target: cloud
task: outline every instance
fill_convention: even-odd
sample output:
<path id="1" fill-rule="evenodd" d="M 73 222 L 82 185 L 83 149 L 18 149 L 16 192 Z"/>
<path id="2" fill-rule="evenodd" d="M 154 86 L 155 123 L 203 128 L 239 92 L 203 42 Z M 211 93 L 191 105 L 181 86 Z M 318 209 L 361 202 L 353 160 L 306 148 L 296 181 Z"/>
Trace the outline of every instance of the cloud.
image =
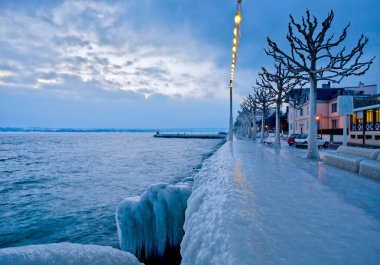
<path id="1" fill-rule="evenodd" d="M 221 69 L 216 63 L 219 53 L 217 49 L 195 38 L 189 29 L 179 27 L 174 31 L 163 24 L 148 22 L 142 30 L 133 26 L 138 16 L 138 7 L 132 3 L 115 2 L 117 3 L 81 1 L 66 1 L 55 7 L 43 7 L 33 12 L 14 10 L 3 10 L 0 19 L 0 33 L 2 37 L 0 41 L 0 54 L 9 65 L 13 65 L 11 70 L 4 65 L 0 65 L 0 86 L 13 86 L 48 89 L 55 85 L 58 90 L 70 90 L 80 96 L 81 90 L 76 91 L 71 88 L 73 79 L 82 84 L 96 84 L 106 91 L 112 91 L 141 93 L 146 97 L 157 94 L 173 97 L 190 98 L 225 97 L 227 69 Z"/>

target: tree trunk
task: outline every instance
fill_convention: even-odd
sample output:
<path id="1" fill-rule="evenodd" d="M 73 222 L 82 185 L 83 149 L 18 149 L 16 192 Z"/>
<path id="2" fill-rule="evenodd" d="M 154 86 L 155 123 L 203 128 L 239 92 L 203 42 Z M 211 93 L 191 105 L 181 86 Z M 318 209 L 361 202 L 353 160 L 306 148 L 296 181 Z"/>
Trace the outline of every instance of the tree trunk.
<path id="1" fill-rule="evenodd" d="M 252 139 L 255 140 L 256 140 L 257 136 L 257 131 L 256 116 L 256 112 L 254 112 L 253 115 L 253 127 L 252 132 L 253 130 L 252 135 Z"/>
<path id="2" fill-rule="evenodd" d="M 317 82 L 315 77 L 314 76 L 310 76 L 310 90 L 309 111 L 309 124 L 308 143 L 307 158 L 314 159 L 319 159 L 319 153 L 317 143 L 317 125 L 315 117 L 316 117 L 316 104 L 317 86 Z"/>
<path id="3" fill-rule="evenodd" d="M 252 138 L 252 128 L 251 123 L 252 123 L 250 118 L 249 117 L 247 122 L 248 126 L 248 138 Z"/>
<path id="4" fill-rule="evenodd" d="M 260 143 L 264 143 L 264 138 L 265 122 L 265 112 L 263 112 L 262 117 L 261 133 L 261 136 Z"/>
<path id="5" fill-rule="evenodd" d="M 296 111 L 297 111 L 295 107 L 293 109 L 293 117 L 292 115 L 293 120 L 293 124 L 292 133 L 295 134 L 296 130 Z"/>
<path id="6" fill-rule="evenodd" d="M 276 125 L 275 138 L 274 147 L 275 149 L 279 149 L 281 148 L 280 137 L 280 129 L 281 131 L 280 124 L 280 108 L 281 104 L 280 102 L 276 102 Z"/>

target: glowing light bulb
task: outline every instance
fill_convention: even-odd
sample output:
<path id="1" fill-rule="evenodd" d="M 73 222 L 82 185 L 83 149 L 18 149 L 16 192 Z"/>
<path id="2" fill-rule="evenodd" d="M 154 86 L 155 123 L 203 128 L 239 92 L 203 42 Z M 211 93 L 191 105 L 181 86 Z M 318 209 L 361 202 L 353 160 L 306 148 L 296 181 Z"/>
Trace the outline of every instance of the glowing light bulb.
<path id="1" fill-rule="evenodd" d="M 234 54 L 235 52 L 236 54 L 237 48 L 236 50 L 236 46 L 233 46 L 232 50 Z"/>
<path id="2" fill-rule="evenodd" d="M 238 31 L 236 27 L 234 29 L 234 36 L 237 36 Z"/>
<path id="3" fill-rule="evenodd" d="M 233 38 L 233 44 L 236 45 L 237 43 L 237 42 L 236 38 Z"/>
<path id="4" fill-rule="evenodd" d="M 238 12 L 235 17 L 234 22 L 235 20 L 236 25 L 239 25 L 241 22 L 241 18 L 242 20 L 240 13 Z"/>

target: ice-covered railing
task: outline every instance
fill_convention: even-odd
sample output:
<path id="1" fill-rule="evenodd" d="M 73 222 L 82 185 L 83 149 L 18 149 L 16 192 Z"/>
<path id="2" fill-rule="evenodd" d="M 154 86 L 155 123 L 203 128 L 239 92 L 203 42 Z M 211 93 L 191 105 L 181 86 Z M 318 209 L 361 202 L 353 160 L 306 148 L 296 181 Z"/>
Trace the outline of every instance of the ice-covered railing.
<path id="1" fill-rule="evenodd" d="M 185 212 L 187 205 L 187 200 L 191 193 L 191 185 L 184 183 L 180 183 L 173 185 L 162 183 L 158 183 L 150 186 L 141 196 L 128 198 L 121 202 L 118 206 L 116 212 L 116 219 L 120 245 L 121 249 L 135 254 L 140 260 L 145 262 L 154 259 L 162 260 L 166 254 L 173 256 L 173 251 L 177 254 L 180 261 L 179 247 L 184 234 L 183 226 L 185 219 Z"/>
<path id="2" fill-rule="evenodd" d="M 55 243 L 49 244 L 33 245 L 0 249 L 0 265 L 29 265 L 33 264 L 44 265 L 50 265 L 54 264 L 65 265 L 73 265 L 71 264 L 80 265 L 143 265 L 134 256 L 129 253 L 107 246 L 85 245 L 70 243 Z"/>

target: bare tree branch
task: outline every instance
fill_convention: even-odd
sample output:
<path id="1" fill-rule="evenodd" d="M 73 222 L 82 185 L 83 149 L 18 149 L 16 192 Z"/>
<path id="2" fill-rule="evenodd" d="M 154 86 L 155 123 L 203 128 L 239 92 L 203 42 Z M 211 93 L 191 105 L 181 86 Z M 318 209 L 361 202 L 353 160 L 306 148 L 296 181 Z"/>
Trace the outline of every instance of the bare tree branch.
<path id="1" fill-rule="evenodd" d="M 310 84 L 310 92 L 309 96 L 310 100 L 309 134 L 308 157 L 315 158 L 319 157 L 315 139 L 316 137 L 316 122 L 314 118 L 316 114 L 316 94 L 318 81 L 327 80 L 338 84 L 344 77 L 364 75 L 371 66 L 375 58 L 365 61 L 361 60 L 364 48 L 368 42 L 368 39 L 362 35 L 353 49 L 349 50 L 344 47 L 338 49 L 346 39 L 350 23 L 346 26 L 341 34 L 338 38 L 334 38 L 334 35 L 327 37 L 327 33 L 331 27 L 334 16 L 332 9 L 328 14 L 326 19 L 322 22 L 320 31 L 317 34 L 318 22 L 316 17 L 312 17 L 308 9 L 305 16 L 302 16 L 300 23 L 296 22 L 291 14 L 290 19 L 287 38 L 290 46 L 290 52 L 286 52 L 278 47 L 277 43 L 273 41 L 268 37 L 267 41 L 269 48 L 265 50 L 266 54 L 274 58 L 276 62 L 284 65 L 293 76 L 291 79 L 308 80 Z M 268 86 L 267 82 L 263 81 L 259 83 Z"/>

